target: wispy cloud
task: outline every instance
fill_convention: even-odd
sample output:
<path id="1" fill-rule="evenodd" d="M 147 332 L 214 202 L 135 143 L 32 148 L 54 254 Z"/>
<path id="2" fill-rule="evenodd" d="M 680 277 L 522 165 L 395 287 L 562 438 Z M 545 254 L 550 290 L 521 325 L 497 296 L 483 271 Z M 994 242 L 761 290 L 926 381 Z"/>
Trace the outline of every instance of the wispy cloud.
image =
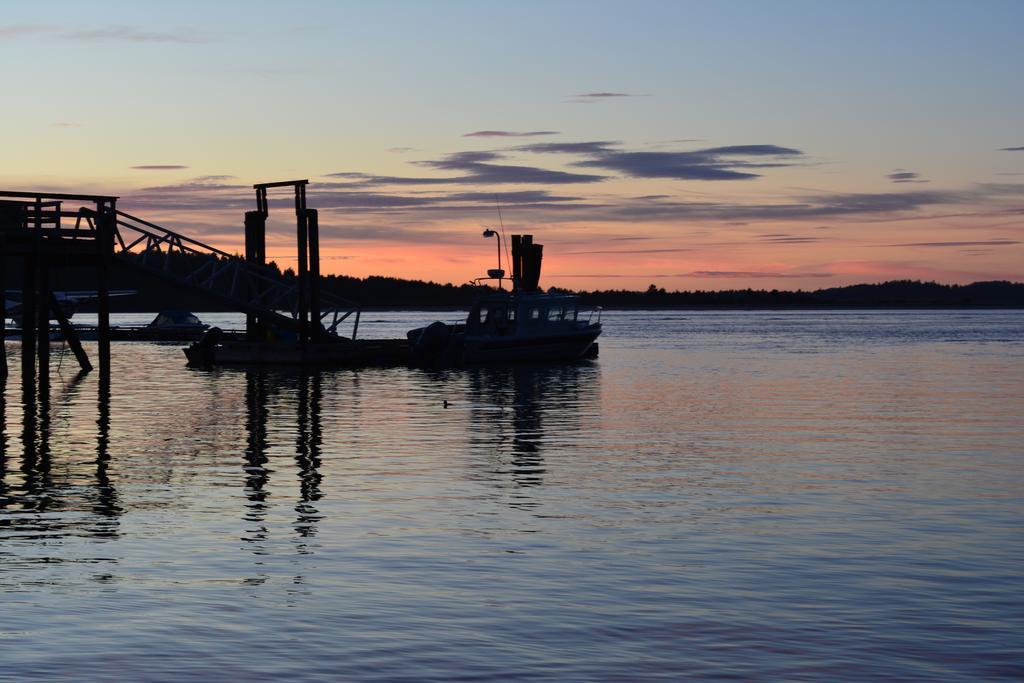
<path id="1" fill-rule="evenodd" d="M 203 31 L 186 28 L 170 31 L 163 30 L 159 31 L 147 30 L 137 26 L 119 24 L 88 28 L 77 28 L 69 30 L 67 26 L 59 24 L 34 24 L 32 25 L 14 25 L 0 26 L 0 39 L 25 37 L 49 34 L 64 40 L 88 42 L 178 43 L 178 44 L 211 42 L 211 36 Z"/>
<path id="2" fill-rule="evenodd" d="M 1022 244 L 1019 241 L 1001 238 L 996 239 L 976 241 L 949 241 L 923 242 L 896 244 L 878 245 L 874 246 L 895 247 L 916 247 L 939 248 L 953 248 L 983 246 L 1008 246 Z"/>
<path id="3" fill-rule="evenodd" d="M 466 151 L 453 153 L 439 159 L 413 162 L 418 165 L 439 170 L 460 172 L 460 175 L 444 177 L 423 177 L 383 176 L 352 172 L 329 173 L 325 177 L 344 179 L 354 186 L 408 185 L 483 184 L 555 184 L 590 183 L 603 180 L 604 176 L 545 169 L 541 167 L 496 163 L 505 157 L 500 153 L 492 151 Z"/>
<path id="4" fill-rule="evenodd" d="M 74 128 L 81 127 L 82 124 L 75 122 L 55 122 L 51 124 L 50 123 L 51 127 L 66 128 Z"/>
<path id="5" fill-rule="evenodd" d="M 43 25 L 7 25 L 5 26 L 0 26 L 0 39 L 13 38 L 18 38 L 46 32 L 52 30 L 52 27 Z"/>
<path id="6" fill-rule="evenodd" d="M 604 180 L 603 176 L 573 173 L 530 166 L 500 164 L 490 163 L 503 158 L 498 152 L 485 152 L 468 151 L 450 154 L 439 160 L 417 162 L 421 165 L 441 170 L 466 172 L 468 181 L 476 183 L 530 183 L 547 184 L 586 183 Z"/>
<path id="7" fill-rule="evenodd" d="M 317 192 L 315 196 L 318 206 L 329 209 L 356 209 L 371 210 L 415 208 L 419 210 L 442 209 L 456 213 L 464 211 L 479 212 L 482 205 L 493 206 L 496 197 L 502 204 L 536 208 L 553 208 L 559 204 L 577 201 L 577 197 L 553 195 L 543 190 L 497 193 L 475 192 L 465 192 L 445 194 L 431 194 L 403 195 L 379 192 L 326 190 Z"/>
<path id="8" fill-rule="evenodd" d="M 1001 148 L 1000 152 L 1001 151 L 1024 151 L 1024 146 L 1015 146 L 1013 147 L 1007 147 Z"/>
<path id="9" fill-rule="evenodd" d="M 210 42 L 209 36 L 201 32 L 187 29 L 181 29 L 173 32 L 163 31 L 149 31 L 135 26 L 125 25 L 113 25 L 104 27 L 63 32 L 60 37 L 69 40 L 95 42 L 106 42 L 165 43 L 201 43 Z"/>
<path id="10" fill-rule="evenodd" d="M 732 279 L 745 279 L 749 278 L 753 279 L 768 278 L 826 278 L 835 277 L 834 273 L 821 272 L 801 273 L 790 273 L 755 271 L 713 271 L 705 270 L 703 271 L 694 271 L 687 273 L 676 274 L 674 277 L 719 278 Z"/>
<path id="11" fill-rule="evenodd" d="M 628 93 L 618 92 L 611 92 L 605 91 L 603 92 L 594 92 L 579 94 L 575 97 L 600 99 L 609 98 L 629 97 L 634 96 Z"/>
<path id="12" fill-rule="evenodd" d="M 321 183 L 313 190 L 311 199 L 317 208 L 325 210 L 343 210 L 347 213 L 360 212 L 369 213 L 413 211 L 443 211 L 448 214 L 479 213 L 483 205 L 492 208 L 496 197 L 503 205 L 516 206 L 525 210 L 554 210 L 560 205 L 572 205 L 579 197 L 553 194 L 545 190 L 528 190 L 505 192 L 410 193 L 406 194 L 349 189 L 346 183 Z M 235 209 L 252 203 L 251 185 L 227 182 L 234 178 L 228 175 L 212 175 L 193 178 L 180 183 L 152 186 L 143 188 L 125 197 L 125 205 L 137 210 L 170 209 L 204 211 Z M 292 198 L 270 197 L 271 205 L 284 207 L 290 204 Z"/>
<path id="13" fill-rule="evenodd" d="M 595 91 L 569 96 L 568 101 L 575 103 L 592 103 L 627 98 L 649 96 L 623 92 L 609 91 Z"/>
<path id="14" fill-rule="evenodd" d="M 125 206 L 137 211 L 156 210 L 191 211 L 202 211 L 236 209 L 249 206 L 253 201 L 250 195 L 251 185 L 225 182 L 233 178 L 228 175 L 208 175 L 190 179 L 180 183 L 145 187 L 125 195 Z"/>
<path id="15" fill-rule="evenodd" d="M 169 170 L 180 170 L 190 168 L 186 165 L 168 164 L 149 164 L 147 165 L 137 165 L 129 167 L 133 170 L 144 170 L 149 171 L 154 170 L 158 171 Z"/>
<path id="16" fill-rule="evenodd" d="M 574 172 L 508 162 L 509 153 L 548 155 L 573 157 L 565 162 L 571 166 L 612 171 L 631 177 L 685 180 L 744 180 L 760 177 L 759 170 L 797 165 L 802 162 L 804 154 L 801 150 L 768 144 L 722 146 L 688 151 L 632 151 L 622 148 L 620 143 L 608 141 L 534 143 L 501 150 L 456 151 L 440 158 L 410 162 L 421 167 L 457 173 L 449 176 L 389 176 L 350 171 L 330 172 L 323 177 L 341 179 L 351 186 L 373 187 L 389 185 L 506 184 L 533 184 L 537 185 L 591 183 L 607 180 L 608 175 Z M 477 131 L 504 137 L 548 134 L 544 131 L 517 133 L 505 131 Z"/>
<path id="17" fill-rule="evenodd" d="M 575 166 L 616 171 L 631 177 L 688 180 L 743 180 L 757 178 L 762 174 L 750 170 L 794 166 L 804 155 L 801 150 L 769 144 L 735 145 L 676 152 L 648 151 L 641 152 L 621 150 L 616 143 L 602 141 L 570 143 L 537 143 L 516 148 L 521 151 L 551 154 L 580 155 L 589 158 L 574 162 Z"/>
<path id="18" fill-rule="evenodd" d="M 920 174 L 902 169 L 896 169 L 886 176 L 889 180 L 895 183 L 925 183 L 929 181 L 921 178 Z"/>
<path id="19" fill-rule="evenodd" d="M 765 235 L 759 237 L 759 243 L 789 244 L 812 243 L 824 241 L 826 238 L 816 237 L 797 236 L 783 235 Z"/>
<path id="20" fill-rule="evenodd" d="M 790 201 L 771 204 L 754 204 L 726 202 L 653 201 L 640 203 L 610 197 L 598 202 L 582 196 L 554 194 L 543 189 L 497 193 L 502 204 L 515 204 L 521 217 L 535 222 L 558 221 L 584 221 L 594 223 L 707 221 L 728 224 L 739 221 L 801 220 L 855 218 L 860 221 L 913 219 L 921 209 L 948 204 L 993 201 L 992 196 L 980 191 L 946 191 L 903 193 L 866 193 L 806 195 Z M 421 192 L 397 193 L 370 189 L 347 183 L 322 183 L 310 189 L 317 208 L 343 210 L 347 213 L 383 213 L 431 216 L 428 220 L 477 214 L 486 206 L 493 206 L 495 192 Z M 178 184 L 147 188 L 132 195 L 131 200 L 147 207 L 173 207 L 183 209 L 224 209 L 246 206 L 250 203 L 250 186 L 229 184 L 218 178 L 200 178 Z M 796 235 L 755 239 L 757 244 L 790 244 L 809 243 L 817 238 Z"/>
<path id="21" fill-rule="evenodd" d="M 566 255 L 601 254 L 650 254 L 688 252 L 694 250 L 690 248 L 662 248 L 660 249 L 617 250 L 616 249 L 606 250 L 594 250 L 580 251 L 562 252 Z"/>
<path id="22" fill-rule="evenodd" d="M 497 130 L 480 130 L 464 134 L 463 137 L 530 137 L 556 135 L 558 131 L 536 131 L 520 132 Z"/>

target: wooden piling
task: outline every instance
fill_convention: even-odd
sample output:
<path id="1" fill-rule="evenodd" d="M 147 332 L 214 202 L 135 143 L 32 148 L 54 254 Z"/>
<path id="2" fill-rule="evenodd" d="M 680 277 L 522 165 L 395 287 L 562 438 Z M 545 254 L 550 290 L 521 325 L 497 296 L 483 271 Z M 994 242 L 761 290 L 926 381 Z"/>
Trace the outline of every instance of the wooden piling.
<path id="1" fill-rule="evenodd" d="M 110 366 L 110 340 L 109 271 L 111 263 L 116 215 L 115 203 L 111 201 L 108 205 L 99 209 L 96 224 L 96 237 L 97 315 L 97 333 L 99 366 L 102 375 L 109 376 Z"/>
<path id="2" fill-rule="evenodd" d="M 309 271 L 308 275 L 309 285 L 309 299 L 310 325 L 314 336 L 319 337 L 321 333 L 320 314 L 320 297 L 319 293 L 320 281 L 318 224 L 318 212 L 314 209 L 308 209 L 305 211 L 307 218 L 307 228 L 309 247 L 308 257 L 309 261 Z"/>
<path id="3" fill-rule="evenodd" d="M 301 345 L 306 346 L 309 340 L 309 277 L 308 244 L 308 219 L 305 211 L 297 212 L 297 229 L 298 263 L 297 271 L 298 283 L 298 303 L 299 337 Z"/>
<path id="4" fill-rule="evenodd" d="M 39 381 L 41 391 L 48 386 L 49 376 L 50 342 L 49 313 L 49 266 L 48 259 L 44 256 L 38 254 L 37 263 L 37 289 L 35 293 L 35 306 L 37 317 L 35 323 L 37 327 L 37 346 Z M 25 324 L 30 325 L 30 321 L 26 319 Z"/>
<path id="5" fill-rule="evenodd" d="M 35 260 L 32 254 L 27 254 L 23 261 L 23 269 L 21 331 L 22 335 L 21 354 L 22 376 L 27 381 L 30 377 L 34 385 L 35 369 L 36 341 L 36 312 L 35 308 L 36 274 L 36 267 Z"/>
<path id="6" fill-rule="evenodd" d="M 260 268 L 265 265 L 266 255 L 265 241 L 266 221 L 267 215 L 260 210 L 245 212 L 245 257 L 247 262 Z M 246 336 L 249 341 L 263 341 L 267 334 L 260 316 L 253 313 L 246 313 Z M 261 303 L 265 290 L 265 283 L 258 278 L 254 278 L 251 285 L 252 290 L 248 295 Z"/>

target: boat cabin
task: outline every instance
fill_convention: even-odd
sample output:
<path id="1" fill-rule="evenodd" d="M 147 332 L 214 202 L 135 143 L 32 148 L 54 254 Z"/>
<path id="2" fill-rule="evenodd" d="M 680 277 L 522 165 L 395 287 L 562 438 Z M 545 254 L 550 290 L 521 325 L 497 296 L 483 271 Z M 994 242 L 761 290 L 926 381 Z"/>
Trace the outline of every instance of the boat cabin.
<path id="1" fill-rule="evenodd" d="M 498 292 L 476 301 L 466 321 L 466 334 L 470 336 L 518 336 L 547 335 L 560 330 L 576 328 L 579 315 L 578 298 L 574 296 L 538 293 L 513 295 Z"/>

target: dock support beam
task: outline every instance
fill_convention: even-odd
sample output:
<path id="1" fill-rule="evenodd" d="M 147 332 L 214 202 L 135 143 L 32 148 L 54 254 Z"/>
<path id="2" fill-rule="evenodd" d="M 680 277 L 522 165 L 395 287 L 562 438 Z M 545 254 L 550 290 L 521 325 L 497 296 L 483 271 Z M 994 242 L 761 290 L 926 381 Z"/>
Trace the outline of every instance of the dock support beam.
<path id="1" fill-rule="evenodd" d="M 93 367 L 81 344 L 77 331 L 71 324 L 69 319 L 64 312 L 52 291 L 49 293 L 49 306 L 57 320 L 61 330 L 63 338 L 71 349 L 83 372 L 87 372 L 92 371 Z"/>
<path id="2" fill-rule="evenodd" d="M 101 208 L 98 212 L 96 223 L 97 261 L 97 319 L 97 330 L 99 367 L 101 375 L 109 376 L 110 368 L 110 340 L 109 271 L 112 259 L 116 221 L 116 206 L 112 200 L 107 206 Z"/>
<path id="3" fill-rule="evenodd" d="M 38 288 L 35 297 L 35 307 L 37 314 L 37 346 L 39 381 L 41 392 L 48 386 L 49 378 L 50 341 L 49 318 L 49 265 L 44 255 L 37 255 L 38 270 L 37 275 Z M 29 324 L 28 319 L 25 324 Z"/>
<path id="4" fill-rule="evenodd" d="M 36 312 L 35 308 L 36 296 L 36 266 L 34 256 L 30 254 L 23 260 L 23 269 L 21 329 L 22 333 L 21 363 L 23 380 L 34 384 L 36 345 Z"/>
<path id="5" fill-rule="evenodd" d="M 307 227 L 309 270 L 308 268 L 310 325 L 313 337 L 319 337 L 321 333 L 320 314 L 320 297 L 319 293 L 320 283 L 319 250 L 318 221 L 318 213 L 316 209 L 306 209 Z"/>
<path id="6" fill-rule="evenodd" d="M 262 269 L 266 261 L 266 223 L 267 215 L 261 211 L 250 211 L 245 213 L 245 258 L 247 262 Z M 246 336 L 249 341 L 264 341 L 266 337 L 266 331 L 260 316 L 249 312 L 246 316 Z M 265 286 L 261 280 L 257 279 L 253 283 L 249 296 L 261 304 Z"/>
<path id="7" fill-rule="evenodd" d="M 309 317 L 308 221 L 305 209 L 299 209 L 299 191 L 297 186 L 296 197 L 298 264 L 297 272 L 298 280 L 298 311 L 300 344 L 304 347 L 308 344 L 310 334 Z"/>

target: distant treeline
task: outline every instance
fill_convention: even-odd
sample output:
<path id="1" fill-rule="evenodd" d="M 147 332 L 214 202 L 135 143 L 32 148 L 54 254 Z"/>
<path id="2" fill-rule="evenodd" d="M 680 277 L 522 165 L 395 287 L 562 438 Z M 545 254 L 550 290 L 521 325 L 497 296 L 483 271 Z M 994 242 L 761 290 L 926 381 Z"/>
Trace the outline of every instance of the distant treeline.
<path id="1" fill-rule="evenodd" d="M 777 308 L 1024 307 L 1024 284 L 1001 281 L 978 282 L 968 285 L 949 285 L 908 280 L 806 291 L 748 289 L 713 291 L 671 291 L 651 285 L 645 291 L 607 290 L 578 292 L 586 305 L 618 308 Z M 468 307 L 479 290 L 471 284 L 455 285 L 379 276 L 360 278 L 338 275 L 326 275 L 321 278 L 323 291 L 357 302 L 365 308 L 447 309 Z M 173 287 L 163 280 L 122 266 L 115 266 L 111 278 L 111 288 L 137 290 L 136 294 L 111 300 L 112 310 L 121 312 L 154 311 L 169 308 L 182 308 L 197 311 L 226 310 L 199 292 Z M 50 287 L 60 290 L 91 290 L 96 288 L 95 272 L 88 268 L 55 269 Z M 16 263 L 8 263 L 5 287 L 18 290 L 21 282 Z M 271 262 L 267 267 L 270 276 L 287 281 L 296 278 L 292 269 L 281 270 Z"/>
<path id="2" fill-rule="evenodd" d="M 712 308 L 830 308 L 1007 307 L 1024 307 L 1024 283 L 1013 283 L 1006 281 L 977 282 L 969 285 L 950 285 L 912 280 L 899 280 L 876 284 L 863 284 L 809 291 L 761 290 L 749 289 L 713 291 L 667 291 L 652 284 L 646 291 L 606 290 L 580 293 L 585 303 L 615 308 L 673 307 Z"/>

